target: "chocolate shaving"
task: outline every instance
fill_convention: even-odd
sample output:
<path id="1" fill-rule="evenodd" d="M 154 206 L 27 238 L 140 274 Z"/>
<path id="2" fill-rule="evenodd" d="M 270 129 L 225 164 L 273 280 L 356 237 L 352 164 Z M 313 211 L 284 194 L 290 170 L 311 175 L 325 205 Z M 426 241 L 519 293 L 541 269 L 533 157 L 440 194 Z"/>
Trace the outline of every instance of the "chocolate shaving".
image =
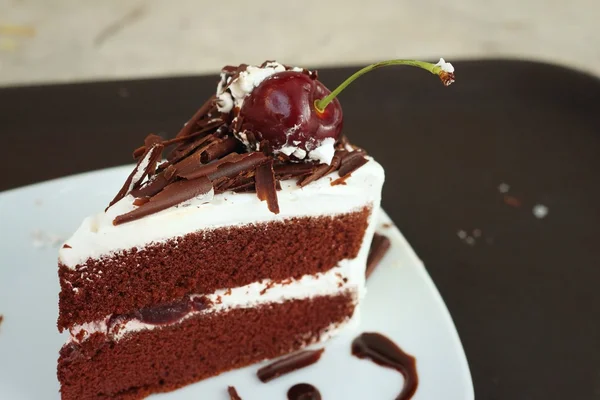
<path id="1" fill-rule="evenodd" d="M 134 189 L 138 188 L 143 180 L 148 174 L 149 170 L 154 170 L 156 164 L 162 155 L 163 146 L 160 144 L 155 144 L 150 148 L 138 162 L 136 166 L 126 180 L 124 184 L 115 197 L 109 204 L 106 210 L 130 193 Z"/>
<path id="2" fill-rule="evenodd" d="M 175 166 L 168 166 L 164 172 L 164 175 L 167 180 L 171 180 L 175 175 L 177 170 Z"/>
<path id="3" fill-rule="evenodd" d="M 268 161 L 268 157 L 261 153 L 256 152 L 252 153 L 247 153 L 239 155 L 239 159 L 234 162 L 226 162 L 219 165 L 215 171 L 210 173 L 208 176 L 211 180 L 216 180 L 220 178 L 231 178 L 245 172 L 252 171 L 260 165 Z"/>
<path id="4" fill-rule="evenodd" d="M 234 188 L 228 190 L 230 190 L 237 193 L 256 192 L 255 185 L 255 183 L 254 182 L 250 182 L 244 185 L 239 185 L 241 186 Z"/>
<path id="5" fill-rule="evenodd" d="M 368 161 L 365 157 L 364 152 L 360 151 L 352 151 L 354 152 L 349 152 L 343 157 L 341 161 L 341 165 L 338 172 L 341 177 L 331 182 L 332 186 L 341 184 L 345 184 L 346 179 L 350 177 L 351 173 L 353 172 L 368 162 Z"/>
<path id="6" fill-rule="evenodd" d="M 201 163 L 207 163 L 228 154 L 232 152 L 238 148 L 240 144 L 238 140 L 233 137 L 229 137 L 220 139 L 209 144 L 203 151 L 201 157 Z"/>
<path id="7" fill-rule="evenodd" d="M 135 197 L 151 197 L 158 193 L 165 187 L 174 180 L 176 169 L 174 166 L 170 165 L 165 170 L 160 173 L 156 175 L 149 181 L 144 185 L 139 188 L 132 190 L 131 194 Z"/>
<path id="8" fill-rule="evenodd" d="M 345 151 L 338 151 L 340 150 L 336 151 L 332 159 L 329 170 L 327 173 L 328 174 L 339 169 L 342 161 L 343 157 L 346 153 Z"/>
<path id="9" fill-rule="evenodd" d="M 375 233 L 373 237 L 368 256 L 367 260 L 366 275 L 367 279 L 379 264 L 382 259 L 389 249 L 391 245 L 389 238 L 381 234 Z"/>
<path id="10" fill-rule="evenodd" d="M 179 162 L 202 146 L 206 147 L 209 144 L 215 139 L 214 135 L 210 134 L 205 136 L 197 138 L 191 142 L 182 144 L 171 151 L 167 158 L 172 164 Z"/>
<path id="11" fill-rule="evenodd" d="M 193 138 L 196 138 L 205 134 L 216 128 L 223 126 L 223 120 L 220 118 L 215 118 L 208 120 L 196 128 L 197 130 L 185 136 L 176 137 L 172 139 L 168 140 L 162 143 L 166 146 L 187 141 Z"/>
<path id="12" fill-rule="evenodd" d="M 149 148 L 153 146 L 158 144 L 162 144 L 163 140 L 159 135 L 153 134 L 148 134 L 144 140 L 144 143 L 145 147 Z"/>
<path id="13" fill-rule="evenodd" d="M 190 163 L 185 163 L 185 168 L 177 171 L 177 176 L 186 179 L 194 179 L 203 176 L 207 176 L 211 173 L 215 172 L 218 166 L 227 162 L 234 162 L 243 157 L 236 153 L 231 153 L 220 159 L 207 164 L 201 164 L 198 158 L 198 162 Z"/>
<path id="14" fill-rule="evenodd" d="M 224 118 L 221 116 L 222 114 L 218 117 L 201 120 L 197 122 L 196 123 L 196 129 L 198 129 L 201 131 L 205 131 L 206 129 L 210 129 L 215 128 L 221 126 L 224 122 Z M 189 137 L 193 135 L 198 133 L 199 132 L 194 132 L 185 137 Z"/>
<path id="15" fill-rule="evenodd" d="M 343 156 L 339 170 L 339 176 L 343 177 L 350 174 L 360 167 L 369 161 L 365 158 L 365 154 L 361 151 L 352 151 L 354 152 L 349 152 Z"/>
<path id="16" fill-rule="evenodd" d="M 273 169 L 273 159 L 266 163 L 259 166 L 256 170 L 255 180 L 256 182 L 256 192 L 259 199 L 267 202 L 268 209 L 275 214 L 279 214 L 279 208 L 276 187 L 276 181 Z"/>
<path id="17" fill-rule="evenodd" d="M 146 149 L 150 148 L 154 145 L 159 144 L 164 144 L 163 139 L 159 136 L 154 134 L 151 134 L 147 135 L 144 141 L 144 145 L 134 150 L 133 154 L 133 158 L 136 159 L 143 155 L 146 151 Z"/>
<path id="18" fill-rule="evenodd" d="M 316 165 L 311 163 L 290 163 L 288 164 L 278 164 L 274 165 L 274 171 L 277 178 L 281 180 L 285 180 L 291 178 L 301 177 L 313 173 L 316 168 Z"/>
<path id="19" fill-rule="evenodd" d="M 175 137 L 183 137 L 187 136 L 193 132 L 197 129 L 197 122 L 208 114 L 215 105 L 216 95 L 213 95 L 202 105 L 184 126 L 178 133 Z"/>
<path id="20" fill-rule="evenodd" d="M 171 207 L 193 198 L 205 195 L 213 189 L 212 184 L 208 178 L 204 177 L 189 181 L 183 180 L 172 183 L 166 187 L 160 192 L 151 198 L 148 202 L 133 210 L 125 214 L 117 216 L 113 221 L 113 225 L 129 222 Z"/>
<path id="21" fill-rule="evenodd" d="M 313 173 L 300 179 L 297 184 L 301 187 L 303 187 L 313 182 L 314 181 L 319 179 L 327 174 L 330 168 L 330 166 L 326 164 L 320 164 L 314 171 Z"/>
<path id="22" fill-rule="evenodd" d="M 133 205 L 138 206 L 140 206 L 150 201 L 150 197 L 138 197 L 140 198 L 136 198 L 133 202 Z"/>
<path id="23" fill-rule="evenodd" d="M 134 150 L 132 155 L 134 160 L 136 160 L 145 153 L 146 150 L 146 146 L 144 145 L 139 147 Z"/>
<path id="24" fill-rule="evenodd" d="M 162 172 L 164 170 L 169 166 L 172 164 L 168 161 L 164 161 L 159 165 L 158 166 L 156 170 L 156 173 Z"/>
<path id="25" fill-rule="evenodd" d="M 331 173 L 339 168 L 346 151 L 342 150 L 337 150 L 333 157 L 330 165 L 325 164 L 321 164 L 316 167 L 311 174 L 303 177 L 299 179 L 298 184 L 299 186 L 303 187 Z"/>
<path id="26" fill-rule="evenodd" d="M 221 193 L 227 191 L 234 191 L 241 192 L 250 191 L 254 190 L 255 184 L 254 177 L 250 177 L 242 175 L 232 179 L 221 179 L 215 188 L 215 193 Z"/>
<path id="27" fill-rule="evenodd" d="M 69 249 L 73 247 L 71 246 L 70 245 L 65 243 L 62 247 L 62 248 Z"/>
<path id="28" fill-rule="evenodd" d="M 230 400 L 242 400 L 235 388 L 236 387 L 230 386 L 228 388 L 228 393 L 230 397 Z"/>
<path id="29" fill-rule="evenodd" d="M 202 165 L 200 160 L 202 151 L 196 151 L 196 152 L 181 160 L 174 165 L 177 171 L 177 176 L 184 176 L 195 170 Z"/>
<path id="30" fill-rule="evenodd" d="M 167 140 L 163 140 L 158 136 L 152 134 L 148 136 L 154 136 L 160 139 L 156 142 L 159 143 L 166 147 L 174 144 L 183 142 L 202 135 L 203 136 L 215 128 L 219 128 L 223 127 L 223 119 L 219 118 L 215 118 L 209 120 L 203 121 L 200 127 L 200 129 L 190 134 L 185 136 L 177 137 Z M 133 155 L 134 159 L 139 158 L 145 151 L 150 145 L 146 144 L 141 146 L 134 150 Z M 187 147 L 186 145 L 181 147 Z"/>

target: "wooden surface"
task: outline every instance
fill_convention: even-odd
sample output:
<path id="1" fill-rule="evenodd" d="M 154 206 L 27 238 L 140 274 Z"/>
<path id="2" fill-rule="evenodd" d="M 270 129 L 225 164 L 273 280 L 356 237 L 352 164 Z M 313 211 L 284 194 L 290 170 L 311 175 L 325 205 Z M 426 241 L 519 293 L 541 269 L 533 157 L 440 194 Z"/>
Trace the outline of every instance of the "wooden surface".
<path id="1" fill-rule="evenodd" d="M 342 94 L 346 134 L 383 164 L 387 174 L 383 205 L 425 263 L 449 308 L 466 349 L 478 399 L 600 399 L 600 111 L 600 81 L 576 72 L 542 64 L 508 61 L 456 62 L 457 83 L 447 89 L 423 71 L 384 69 L 364 77 Z M 131 152 L 149 131 L 171 136 L 215 88 L 216 76 L 0 89 L 0 137 L 3 152 L 1 190 L 61 176 L 131 162 Z M 332 88 L 355 68 L 320 70 L 322 80 Z M 547 205 L 550 213 L 541 220 L 531 213 L 535 204 Z M 472 241 L 459 239 L 459 230 L 471 236 L 476 228 L 482 235 Z M 510 185 L 509 200 L 497 188 L 502 182 Z"/>

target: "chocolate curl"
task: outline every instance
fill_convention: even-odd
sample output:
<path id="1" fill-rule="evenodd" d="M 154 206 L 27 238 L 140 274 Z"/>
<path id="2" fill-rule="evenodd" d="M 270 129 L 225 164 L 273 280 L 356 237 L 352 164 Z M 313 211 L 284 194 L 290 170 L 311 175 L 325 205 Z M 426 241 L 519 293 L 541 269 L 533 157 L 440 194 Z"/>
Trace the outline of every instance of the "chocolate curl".
<path id="1" fill-rule="evenodd" d="M 316 170 L 317 166 L 316 164 L 308 163 L 291 163 L 289 164 L 278 164 L 274 165 L 274 171 L 276 176 L 278 180 L 285 180 L 290 178 L 301 177 L 308 175 L 312 173 Z"/>
<path id="2" fill-rule="evenodd" d="M 174 180 L 176 172 L 176 168 L 170 164 L 165 170 L 156 175 L 148 182 L 144 185 L 138 188 L 134 189 L 131 193 L 134 197 L 138 198 L 147 197 L 151 197 L 158 193 L 162 190 L 170 183 Z"/>
<path id="3" fill-rule="evenodd" d="M 148 202 L 151 199 L 148 197 L 138 197 L 140 198 L 136 198 L 133 202 L 133 205 L 138 206 L 140 206 Z"/>
<path id="4" fill-rule="evenodd" d="M 276 187 L 276 181 L 273 169 L 273 161 L 272 159 L 267 162 L 257 167 L 255 175 L 256 191 L 258 198 L 262 201 L 267 201 L 268 209 L 275 214 L 279 213 L 279 208 Z"/>
<path id="5" fill-rule="evenodd" d="M 200 136 L 212 130 L 216 127 L 221 126 L 220 121 L 222 120 L 218 119 L 218 122 L 211 124 L 204 128 L 190 134 L 190 135 L 183 137 L 174 138 L 169 140 L 165 142 L 165 146 L 177 143 L 179 143 L 191 140 L 191 139 L 195 139 Z"/>
<path id="6" fill-rule="evenodd" d="M 158 136 L 152 134 L 148 136 L 153 136 L 160 139 L 158 141 L 165 147 L 169 146 L 173 144 L 184 142 L 205 134 L 215 128 L 223 126 L 223 121 L 220 117 L 208 120 L 202 122 L 199 130 L 192 133 L 184 137 L 177 137 L 167 140 L 163 140 Z M 149 146 L 146 144 L 143 146 L 141 146 L 134 150 L 133 155 L 134 159 L 136 159 L 142 155 Z M 173 149 L 172 153 L 178 150 L 177 149 Z M 187 145 L 181 147 L 187 148 Z M 147 137 L 146 141 L 149 139 Z"/>
<path id="7" fill-rule="evenodd" d="M 319 179 L 327 174 L 329 170 L 330 166 L 326 164 L 320 164 L 314 171 L 311 175 L 306 176 L 302 178 L 297 182 L 298 186 L 303 187 Z"/>
<path id="8" fill-rule="evenodd" d="M 198 168 L 201 164 L 200 157 L 201 159 L 201 151 L 197 151 L 189 156 L 185 158 L 175 164 L 174 165 L 177 171 L 177 175 L 181 177 L 187 175 Z"/>
<path id="9" fill-rule="evenodd" d="M 240 142 L 233 137 L 227 137 L 210 143 L 203 151 L 201 157 L 201 162 L 205 164 L 211 161 L 222 157 L 232 152 L 239 146 Z"/>
<path id="10" fill-rule="evenodd" d="M 196 139 L 189 143 L 180 145 L 171 151 L 167 158 L 173 165 L 183 159 L 195 151 L 202 146 L 206 146 L 215 139 L 214 135 L 210 134 L 209 135 L 202 137 Z"/>
<path id="11" fill-rule="evenodd" d="M 164 145 L 162 137 L 159 136 L 155 134 L 150 134 L 148 135 L 147 135 L 144 141 L 144 145 L 134 150 L 133 154 L 133 158 L 136 159 L 143 155 L 146 151 L 146 149 L 151 148 L 153 145 L 158 144 L 162 144 Z"/>
<path id="12" fill-rule="evenodd" d="M 297 184 L 301 187 L 303 187 L 309 184 L 338 169 L 340 165 L 344 153 L 346 152 L 342 150 L 338 150 L 335 154 L 330 165 L 325 164 L 321 164 L 316 167 L 313 173 L 300 179 Z"/>
<path id="13" fill-rule="evenodd" d="M 105 211 L 132 191 L 140 186 L 143 179 L 147 176 L 149 171 L 154 169 L 158 160 L 160 160 L 164 146 L 160 144 L 155 144 L 150 148 L 138 162 L 137 164 L 126 180 L 124 184 L 115 197 L 109 204 Z"/>
<path id="14" fill-rule="evenodd" d="M 360 151 L 354 151 L 345 154 L 342 158 L 341 163 L 339 170 L 339 175 L 343 177 L 350 174 L 357 169 L 368 162 L 366 158 L 364 153 Z"/>
<path id="15" fill-rule="evenodd" d="M 366 278 L 368 278 L 378 265 L 391 246 L 391 242 L 386 236 L 376 233 L 375 233 L 373 237 L 367 260 L 366 274 Z"/>
<path id="16" fill-rule="evenodd" d="M 222 178 L 232 178 L 240 174 L 253 171 L 258 166 L 268 161 L 268 157 L 261 153 L 256 152 L 254 153 L 248 153 L 240 155 L 238 159 L 234 162 L 226 162 L 219 165 L 215 171 L 210 173 L 208 176 L 212 181 Z"/>
<path id="17" fill-rule="evenodd" d="M 255 181 L 253 176 L 248 177 L 243 174 L 239 176 L 232 179 L 225 179 L 219 180 L 219 182 L 215 188 L 215 193 L 221 193 L 227 191 L 243 192 L 254 191 L 255 189 Z"/>
<path id="18" fill-rule="evenodd" d="M 118 225 L 124 223 L 133 221 L 148 215 L 156 213 L 196 197 L 204 196 L 210 193 L 213 188 L 212 184 L 208 178 L 204 177 L 189 181 L 183 180 L 172 183 L 166 187 L 159 193 L 152 197 L 149 201 L 137 208 L 125 214 L 117 216 L 113 221 L 113 225 Z"/>
<path id="19" fill-rule="evenodd" d="M 340 177 L 332 182 L 331 183 L 332 186 L 341 184 L 345 184 L 346 179 L 356 170 L 368 162 L 363 152 L 361 151 L 352 151 L 354 152 L 349 152 L 344 155 L 341 161 L 341 165 L 338 171 Z"/>
<path id="20" fill-rule="evenodd" d="M 197 129 L 197 122 L 207 115 L 211 109 L 215 106 L 216 102 L 216 95 L 213 95 L 202 105 L 184 126 L 175 137 L 183 137 L 187 136 L 192 133 Z"/>
<path id="21" fill-rule="evenodd" d="M 196 129 L 199 129 L 189 134 L 189 135 L 177 137 L 170 139 L 162 143 L 166 146 L 177 143 L 192 139 L 212 130 L 212 129 L 217 128 L 222 126 L 224 122 L 222 118 L 213 118 L 202 121 L 198 123 Z"/>
<path id="22" fill-rule="evenodd" d="M 224 157 L 208 164 L 201 164 L 198 159 L 196 163 L 185 164 L 185 168 L 177 171 L 177 176 L 186 179 L 195 179 L 202 176 L 207 176 L 212 173 L 216 171 L 218 166 L 225 163 L 229 162 L 233 162 L 239 160 L 241 156 L 236 153 L 231 153 Z"/>
<path id="23" fill-rule="evenodd" d="M 134 160 L 136 160 L 145 153 L 146 149 L 146 146 L 144 145 L 135 149 L 132 154 Z"/>
<path id="24" fill-rule="evenodd" d="M 154 146 L 159 145 L 163 146 L 162 147 L 160 152 L 157 156 L 156 160 L 150 162 L 148 166 L 147 172 L 147 176 L 152 176 L 156 170 L 157 164 L 160 160 L 162 156 L 162 150 L 164 150 L 164 146 L 162 143 L 163 139 L 159 136 L 154 134 L 149 134 L 145 139 L 145 146 L 148 150 Z"/>

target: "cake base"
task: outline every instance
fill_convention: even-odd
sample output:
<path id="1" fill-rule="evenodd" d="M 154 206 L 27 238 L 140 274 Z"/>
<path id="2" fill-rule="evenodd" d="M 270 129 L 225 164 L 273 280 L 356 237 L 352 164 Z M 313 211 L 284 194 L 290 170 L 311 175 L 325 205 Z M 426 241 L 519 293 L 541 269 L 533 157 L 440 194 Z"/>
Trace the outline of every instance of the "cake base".
<path id="1" fill-rule="evenodd" d="M 152 393 L 170 391 L 218 374 L 289 353 L 325 338 L 331 329 L 351 318 L 355 308 L 355 293 L 348 291 L 342 294 L 287 301 L 282 303 L 270 303 L 253 308 L 236 308 L 221 312 L 201 314 L 174 325 L 133 333 L 118 341 L 110 341 L 106 335 L 96 333 L 81 344 L 72 342 L 61 348 L 58 369 L 62 400 L 108 399 L 141 399 Z"/>

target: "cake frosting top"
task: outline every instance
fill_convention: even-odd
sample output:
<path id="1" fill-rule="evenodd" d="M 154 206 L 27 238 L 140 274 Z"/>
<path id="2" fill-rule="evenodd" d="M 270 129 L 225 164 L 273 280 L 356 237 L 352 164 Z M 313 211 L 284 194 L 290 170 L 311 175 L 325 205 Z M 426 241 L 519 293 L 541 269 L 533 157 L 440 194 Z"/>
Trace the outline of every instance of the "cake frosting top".
<path id="1" fill-rule="evenodd" d="M 373 158 L 367 157 L 368 162 L 346 179 L 345 184 L 332 186 L 331 182 L 339 178 L 337 170 L 303 187 L 299 186 L 294 178 L 280 181 L 281 188 L 278 192 L 280 212 L 274 215 L 254 193 L 225 191 L 214 195 L 214 191 L 203 196 L 199 196 L 139 219 L 117 225 L 112 224 L 115 218 L 138 208 L 135 204 L 136 199 L 131 193 L 125 196 L 106 211 L 87 217 L 59 251 L 59 262 L 71 269 L 85 262 L 88 258 L 97 259 L 119 251 L 135 247 L 142 248 L 150 243 L 158 243 L 193 232 L 204 231 L 226 227 L 286 220 L 296 217 L 308 217 L 333 216 L 359 210 L 364 207 L 379 204 L 384 176 L 384 170 Z"/>

